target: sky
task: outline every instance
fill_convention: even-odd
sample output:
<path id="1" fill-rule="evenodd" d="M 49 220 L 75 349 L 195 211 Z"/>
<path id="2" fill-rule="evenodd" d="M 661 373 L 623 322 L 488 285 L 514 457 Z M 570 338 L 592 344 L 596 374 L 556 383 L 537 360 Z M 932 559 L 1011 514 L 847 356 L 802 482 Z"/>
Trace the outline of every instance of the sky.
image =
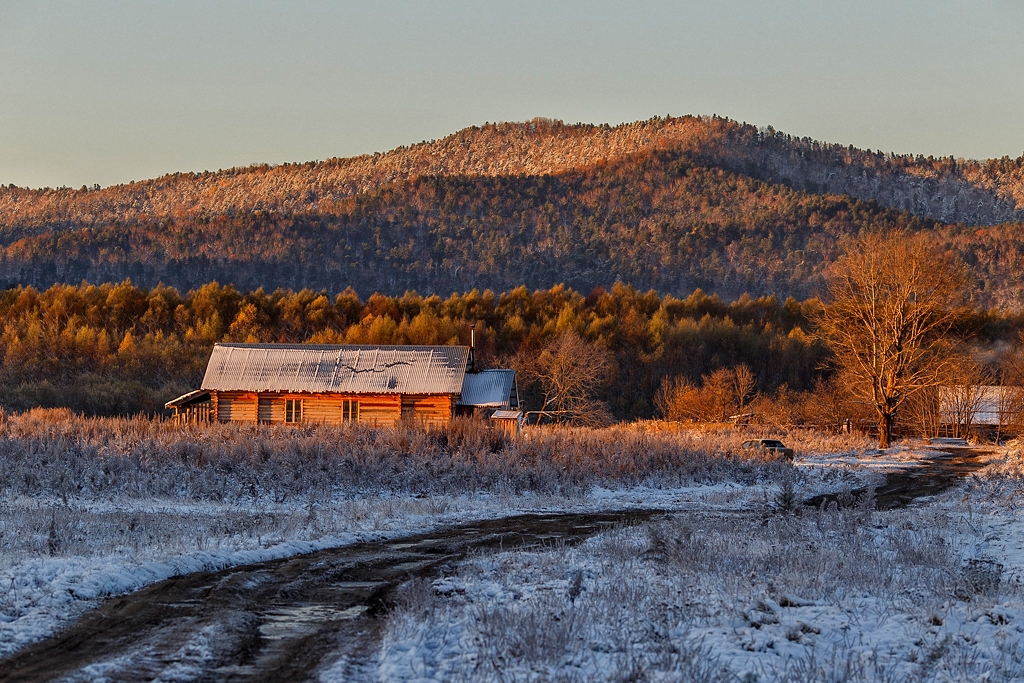
<path id="1" fill-rule="evenodd" d="M 0 0 L 0 184 L 36 187 L 110 185 L 172 173 L 351 156 L 442 137 L 468 126 L 544 116 L 569 122 L 620 123 L 659 115 L 714 114 L 824 141 L 895 152 L 972 158 L 1019 157 L 1024 151 L 1024 0 L 928 1 L 816 0 L 665 2 L 476 1 L 360 2 L 170 0 L 77 2 Z"/>

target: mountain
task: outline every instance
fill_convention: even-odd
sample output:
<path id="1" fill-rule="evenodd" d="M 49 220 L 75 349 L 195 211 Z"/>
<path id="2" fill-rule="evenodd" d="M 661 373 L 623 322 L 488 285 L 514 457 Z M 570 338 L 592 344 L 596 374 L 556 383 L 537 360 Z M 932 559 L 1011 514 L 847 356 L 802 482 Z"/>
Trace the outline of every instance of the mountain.
<path id="1" fill-rule="evenodd" d="M 619 126 L 570 125 L 548 120 L 471 127 L 443 139 L 356 158 L 173 175 L 101 189 L 0 189 L 0 282 L 46 287 L 53 283 L 131 279 L 149 287 L 160 281 L 186 291 L 214 279 L 244 288 L 304 288 L 399 293 L 407 289 L 441 293 L 478 288 L 548 287 L 561 282 L 584 291 L 619 280 L 664 292 L 687 293 L 697 287 L 727 295 L 775 293 L 803 297 L 813 293 L 844 236 L 865 229 L 931 230 L 940 242 L 960 251 L 978 274 L 978 301 L 1018 308 L 1024 303 L 1022 224 L 1024 220 L 1024 157 L 980 162 L 891 155 L 818 142 L 715 117 L 658 118 Z"/>

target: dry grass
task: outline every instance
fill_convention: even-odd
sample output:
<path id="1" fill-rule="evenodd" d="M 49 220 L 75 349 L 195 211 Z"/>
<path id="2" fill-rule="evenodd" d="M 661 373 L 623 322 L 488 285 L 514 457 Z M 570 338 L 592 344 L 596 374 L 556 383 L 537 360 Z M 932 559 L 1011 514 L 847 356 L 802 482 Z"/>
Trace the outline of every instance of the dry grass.
<path id="1" fill-rule="evenodd" d="M 426 431 L 409 426 L 380 430 L 360 425 L 333 426 L 314 424 L 297 427 L 220 424 L 180 427 L 166 421 L 141 418 L 83 418 L 59 409 L 0 416 L 0 491 L 7 496 L 40 496 L 101 500 L 112 496 L 149 497 L 226 502 L 359 495 L 395 494 L 447 495 L 482 491 L 511 494 L 527 491 L 559 495 L 576 495 L 597 484 L 613 487 L 636 485 L 675 486 L 695 483 L 776 481 L 789 469 L 788 465 L 739 449 L 741 434 L 653 433 L 622 426 L 599 430 L 546 428 L 532 430 L 523 438 L 511 440 L 482 422 L 458 419 L 442 430 Z"/>
<path id="2" fill-rule="evenodd" d="M 1007 444 L 1007 450 L 1000 456 L 993 459 L 987 467 L 968 479 L 965 499 L 983 507 L 994 506 L 998 508 L 1019 507 L 1024 500 L 1024 443 L 1015 440 Z"/>
<path id="3" fill-rule="evenodd" d="M 61 408 L 0 415 L 0 546 L 4 567 L 38 557 L 117 557 L 147 560 L 198 552 L 263 547 L 287 540 L 314 540 L 327 536 L 402 528 L 403 520 L 452 517 L 455 498 L 487 493 L 490 507 L 504 509 L 523 504 L 524 496 L 546 505 L 580 498 L 597 485 L 615 489 L 641 484 L 658 487 L 725 482 L 782 486 L 797 476 L 792 465 L 738 448 L 745 435 L 735 432 L 653 432 L 629 426 L 600 429 L 532 428 L 523 438 L 512 439 L 476 420 L 455 420 L 444 430 L 426 431 L 408 426 L 382 431 L 359 425 L 333 427 L 314 423 L 297 427 L 215 424 L 181 427 L 165 420 L 82 417 Z M 844 440 L 824 445 L 850 448 Z"/>
<path id="4" fill-rule="evenodd" d="M 744 441 L 757 438 L 779 439 L 794 449 L 800 455 L 854 452 L 862 452 L 877 448 L 877 440 L 859 432 L 839 433 L 804 428 L 776 429 L 759 426 L 736 426 L 726 423 L 713 423 L 699 424 L 672 422 L 657 420 L 642 420 L 616 427 L 623 430 L 654 434 L 674 434 L 684 443 L 709 446 L 720 451 L 737 451 Z"/>

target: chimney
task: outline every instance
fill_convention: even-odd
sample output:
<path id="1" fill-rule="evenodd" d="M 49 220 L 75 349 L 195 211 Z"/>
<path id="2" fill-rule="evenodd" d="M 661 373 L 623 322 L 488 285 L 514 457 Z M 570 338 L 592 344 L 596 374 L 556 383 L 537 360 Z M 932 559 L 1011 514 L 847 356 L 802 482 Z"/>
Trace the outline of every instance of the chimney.
<path id="1" fill-rule="evenodd" d="M 467 365 L 467 372 L 474 373 L 478 372 L 475 366 L 475 324 L 471 324 L 471 334 L 469 355 Z"/>

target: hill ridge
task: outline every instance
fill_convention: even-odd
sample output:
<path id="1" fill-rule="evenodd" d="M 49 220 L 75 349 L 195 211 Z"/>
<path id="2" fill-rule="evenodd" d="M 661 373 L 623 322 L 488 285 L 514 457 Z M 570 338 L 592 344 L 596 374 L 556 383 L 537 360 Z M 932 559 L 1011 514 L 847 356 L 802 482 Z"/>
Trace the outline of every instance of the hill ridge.
<path id="1" fill-rule="evenodd" d="M 46 189 L 0 188 L 0 228 L 63 227 L 272 211 L 287 213 L 317 212 L 344 198 L 421 176 L 464 176 L 545 175 L 577 170 L 646 150 L 670 147 L 691 153 L 731 171 L 817 193 L 845 194 L 924 217 L 971 225 L 989 225 L 1024 220 L 1024 157 L 979 161 L 877 153 L 793 136 L 714 116 L 651 118 L 621 125 L 572 124 L 541 118 L 522 123 L 498 123 L 466 128 L 438 140 L 399 147 L 387 152 L 295 164 L 259 165 L 198 173 L 180 173 L 99 189 Z"/>

